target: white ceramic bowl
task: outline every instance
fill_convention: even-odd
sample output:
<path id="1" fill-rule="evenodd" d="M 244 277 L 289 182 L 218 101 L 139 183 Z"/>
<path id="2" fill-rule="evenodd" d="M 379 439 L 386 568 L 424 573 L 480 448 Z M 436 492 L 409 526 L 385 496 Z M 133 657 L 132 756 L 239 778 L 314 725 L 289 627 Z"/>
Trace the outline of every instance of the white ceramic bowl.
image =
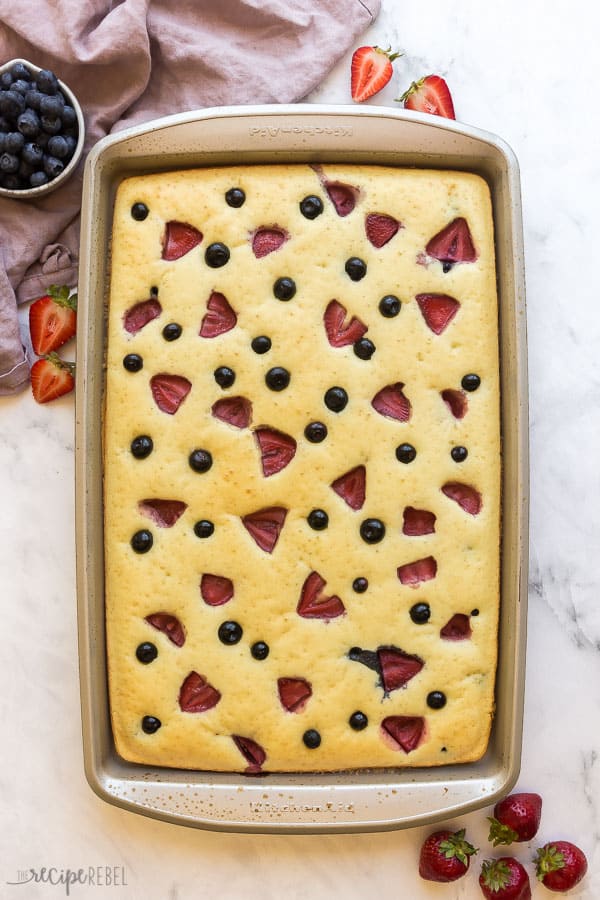
<path id="1" fill-rule="evenodd" d="M 77 143 L 73 155 L 61 173 L 53 179 L 41 186 L 21 189 L 8 189 L 0 186 L 0 197 L 6 197 L 23 200 L 36 200 L 54 191 L 66 182 L 73 173 L 78 164 L 82 154 L 85 135 L 85 127 L 83 115 L 79 102 L 70 88 L 63 82 L 58 80 L 59 87 L 65 98 L 74 109 L 77 117 Z M 17 58 L 11 60 L 0 66 L 0 75 L 6 71 L 11 70 L 16 63 L 22 63 L 29 69 L 34 78 L 41 71 L 40 67 L 24 59 Z"/>

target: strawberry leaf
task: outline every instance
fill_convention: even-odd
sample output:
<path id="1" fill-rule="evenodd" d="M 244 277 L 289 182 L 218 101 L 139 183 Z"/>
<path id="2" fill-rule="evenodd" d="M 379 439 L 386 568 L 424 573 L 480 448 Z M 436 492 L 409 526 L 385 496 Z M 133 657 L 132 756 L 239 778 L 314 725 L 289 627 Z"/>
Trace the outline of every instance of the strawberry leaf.
<path id="1" fill-rule="evenodd" d="M 448 838 L 441 842 L 439 846 L 447 859 L 456 858 L 462 863 L 466 865 L 469 856 L 476 854 L 478 851 L 472 844 L 465 839 L 465 829 L 461 829 L 455 833 L 448 836 Z"/>
<path id="2" fill-rule="evenodd" d="M 487 817 L 490 824 L 488 839 L 495 847 L 499 845 L 509 845 L 518 840 L 519 837 L 516 831 L 504 824 L 494 817 Z"/>
<path id="3" fill-rule="evenodd" d="M 536 866 L 536 873 L 538 880 L 543 881 L 545 875 L 565 867 L 565 861 L 563 853 L 552 844 L 539 848 L 534 859 Z"/>

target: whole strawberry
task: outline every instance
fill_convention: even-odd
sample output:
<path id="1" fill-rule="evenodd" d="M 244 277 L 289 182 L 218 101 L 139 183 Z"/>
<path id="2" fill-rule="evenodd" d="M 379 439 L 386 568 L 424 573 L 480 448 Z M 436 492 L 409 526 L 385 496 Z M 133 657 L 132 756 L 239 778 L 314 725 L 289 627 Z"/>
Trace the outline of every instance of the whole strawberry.
<path id="1" fill-rule="evenodd" d="M 531 840 L 538 831 L 541 815 L 542 799 L 537 793 L 514 793 L 500 801 L 494 808 L 494 817 L 489 817 L 490 827 L 488 840 L 493 843 L 494 847 L 503 844 L 508 845 L 514 842 L 522 842 Z"/>
<path id="2" fill-rule="evenodd" d="M 454 881 L 461 877 L 468 871 L 470 863 L 470 856 L 478 852 L 465 838 L 465 828 L 454 833 L 444 830 L 433 833 L 427 838 L 421 847 L 419 865 L 419 874 L 423 879 L 438 882 L 449 882 Z"/>
<path id="3" fill-rule="evenodd" d="M 515 859 L 511 857 L 483 861 L 479 882 L 484 897 L 493 900 L 531 900 L 531 888 L 528 874 L 522 865 Z"/>
<path id="4" fill-rule="evenodd" d="M 557 892 L 564 892 L 568 891 L 580 882 L 586 874 L 588 865 L 585 854 L 575 845 L 567 841 L 555 841 L 546 844 L 537 850 L 535 858 L 537 879 L 549 890 Z"/>

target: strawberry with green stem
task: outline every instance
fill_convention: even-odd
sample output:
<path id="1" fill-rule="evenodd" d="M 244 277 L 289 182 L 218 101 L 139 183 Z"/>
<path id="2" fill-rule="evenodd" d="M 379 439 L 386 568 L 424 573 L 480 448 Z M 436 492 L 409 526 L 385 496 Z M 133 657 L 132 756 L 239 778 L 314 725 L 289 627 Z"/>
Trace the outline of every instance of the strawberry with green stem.
<path id="1" fill-rule="evenodd" d="M 29 310 L 29 320 L 31 340 L 34 351 L 38 356 L 43 356 L 56 350 L 74 336 L 76 331 L 77 307 L 77 293 L 72 294 L 69 287 L 52 285 L 47 294 L 33 302 Z"/>
<path id="2" fill-rule="evenodd" d="M 448 118 L 455 119 L 455 114 L 453 102 L 448 85 L 442 77 L 437 75 L 428 75 L 411 84 L 396 102 L 403 102 L 404 108 Z"/>
<path id="3" fill-rule="evenodd" d="M 56 352 L 52 352 L 36 361 L 31 370 L 31 386 L 34 399 L 39 403 L 46 403 L 66 394 L 73 390 L 75 383 L 74 378 L 75 364 L 71 362 L 66 362 L 61 359 Z"/>
<path id="4" fill-rule="evenodd" d="M 512 794 L 498 802 L 494 808 L 494 817 L 489 817 L 490 828 L 488 840 L 493 843 L 494 847 L 501 845 L 509 845 L 513 842 L 523 842 L 531 840 L 538 831 L 541 816 L 542 798 L 536 793 L 521 792 Z"/>
<path id="5" fill-rule="evenodd" d="M 421 847 L 419 863 L 419 873 L 422 879 L 437 882 L 452 882 L 463 876 L 469 869 L 470 857 L 478 852 L 465 838 L 465 828 L 454 833 L 444 830 L 432 833 L 425 841 Z"/>
<path id="6" fill-rule="evenodd" d="M 363 102 L 382 90 L 389 82 L 393 73 L 393 61 L 403 54 L 396 52 L 392 52 L 390 47 L 386 50 L 376 46 L 364 46 L 357 49 L 352 56 L 351 67 L 351 97 L 356 102 Z"/>
<path id="7" fill-rule="evenodd" d="M 546 844 L 537 850 L 535 859 L 537 879 L 547 888 L 552 891 L 559 892 L 569 891 L 581 881 L 586 873 L 588 865 L 585 854 L 575 845 L 567 841 L 555 841 Z"/>
<path id="8" fill-rule="evenodd" d="M 481 873 L 479 877 L 479 884 L 484 897 L 488 900 L 532 900 L 531 888 L 528 874 L 522 864 L 512 857 L 503 857 L 498 859 L 485 860 L 482 865 Z"/>

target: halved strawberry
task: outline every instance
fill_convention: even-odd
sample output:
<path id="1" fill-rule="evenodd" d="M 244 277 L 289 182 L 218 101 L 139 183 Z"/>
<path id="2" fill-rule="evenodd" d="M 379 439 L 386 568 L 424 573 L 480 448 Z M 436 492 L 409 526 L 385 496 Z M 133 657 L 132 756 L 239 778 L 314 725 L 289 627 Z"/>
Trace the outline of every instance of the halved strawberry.
<path id="1" fill-rule="evenodd" d="M 179 647 L 183 646 L 185 642 L 185 632 L 183 627 L 178 618 L 171 614 L 164 612 L 158 612 L 146 616 L 146 621 L 155 628 L 165 634 L 173 644 Z"/>
<path id="2" fill-rule="evenodd" d="M 405 422 L 410 419 L 412 407 L 410 402 L 407 397 L 403 394 L 404 383 L 399 382 L 384 387 L 374 397 L 371 404 L 375 410 L 385 417 Z"/>
<path id="3" fill-rule="evenodd" d="M 463 262 L 471 263 L 476 261 L 477 255 L 467 221 L 464 217 L 458 217 L 453 220 L 429 240 L 426 246 L 426 254 L 446 264 L 451 264 Z"/>
<path id="4" fill-rule="evenodd" d="M 356 102 L 363 102 L 383 89 L 390 80 L 393 73 L 392 62 L 402 54 L 395 52 L 391 52 L 391 46 L 386 51 L 376 46 L 362 46 L 353 53 L 351 64 L 351 97 Z"/>
<path id="5" fill-rule="evenodd" d="M 219 606 L 228 602 L 234 595 L 234 587 L 233 583 L 229 578 L 208 573 L 204 573 L 201 577 L 200 588 L 201 595 L 205 603 L 210 606 Z"/>
<path id="6" fill-rule="evenodd" d="M 187 223 L 172 220 L 167 222 L 162 242 L 162 259 L 169 261 L 173 261 L 178 259 L 185 255 L 202 242 L 203 235 L 198 229 Z"/>
<path id="7" fill-rule="evenodd" d="M 395 235 L 401 227 L 401 223 L 390 215 L 378 213 L 371 213 L 366 216 L 365 223 L 365 229 L 367 238 L 374 247 L 379 249 L 388 243 Z"/>
<path id="8" fill-rule="evenodd" d="M 309 574 L 302 587 L 300 597 L 297 607 L 297 612 L 301 617 L 327 619 L 335 618 L 345 613 L 345 606 L 337 595 L 323 596 L 322 591 L 326 583 L 318 572 L 314 571 Z"/>
<path id="9" fill-rule="evenodd" d="M 474 516 L 478 515 L 482 507 L 482 498 L 480 493 L 472 486 L 456 482 L 448 482 L 442 486 L 441 490 L 447 497 L 453 500 L 467 513 Z"/>
<path id="10" fill-rule="evenodd" d="M 252 404 L 247 398 L 240 396 L 222 398 L 214 403 L 211 410 L 213 416 L 221 420 L 238 428 L 243 429 L 248 427 L 251 421 L 252 415 Z"/>
<path id="11" fill-rule="evenodd" d="M 403 650 L 393 647 L 379 647 L 377 651 L 382 684 L 385 694 L 403 687 L 423 668 L 424 662 L 419 656 L 407 654 Z"/>
<path id="12" fill-rule="evenodd" d="M 45 403 L 51 401 L 72 391 L 75 385 L 74 375 L 75 364 L 64 361 L 53 351 L 35 362 L 31 370 L 31 386 L 34 399 L 39 403 Z"/>
<path id="13" fill-rule="evenodd" d="M 455 119 L 455 113 L 452 98 L 447 84 L 444 79 L 436 75 L 428 75 L 413 83 L 402 95 L 397 102 L 403 102 L 405 108 L 448 118 Z"/>
<path id="14" fill-rule="evenodd" d="M 469 616 L 462 613 L 455 613 L 440 630 L 440 638 L 447 640 L 465 640 L 470 638 L 472 634 Z"/>
<path id="15" fill-rule="evenodd" d="M 434 513 L 426 510 L 417 509 L 411 506 L 407 506 L 403 512 L 403 534 L 410 536 L 420 536 L 433 533 L 435 532 L 435 525 L 436 517 Z"/>
<path id="16" fill-rule="evenodd" d="M 428 293 L 416 295 L 416 300 L 420 310 L 427 325 L 436 335 L 440 335 L 446 328 L 452 320 L 458 311 L 460 304 L 456 299 L 444 294 Z"/>
<path id="17" fill-rule="evenodd" d="M 381 727 L 383 731 L 392 741 L 396 749 L 400 749 L 408 754 L 418 747 L 424 735 L 425 727 L 425 718 L 416 716 L 388 716 L 381 723 Z"/>
<path id="18" fill-rule="evenodd" d="M 416 586 L 422 582 L 430 580 L 436 577 L 437 571 L 437 563 L 434 557 L 430 556 L 401 566 L 397 568 L 397 574 L 400 581 L 403 585 Z"/>
<path id="19" fill-rule="evenodd" d="M 466 393 L 463 391 L 449 388 L 442 391 L 441 396 L 455 418 L 460 419 L 464 418 L 468 410 L 468 401 Z"/>
<path id="20" fill-rule="evenodd" d="M 361 339 L 369 328 L 361 320 L 353 316 L 347 322 L 347 309 L 335 299 L 329 302 L 323 316 L 325 328 L 329 342 L 332 347 L 338 348 L 352 344 Z"/>
<path id="21" fill-rule="evenodd" d="M 153 296 L 148 299 L 137 303 L 126 311 L 123 320 L 123 324 L 126 331 L 131 334 L 135 334 L 143 328 L 151 321 L 159 316 L 162 312 L 162 306 L 156 297 Z"/>
<path id="22" fill-rule="evenodd" d="M 237 316 L 224 295 L 219 292 L 213 291 L 210 296 L 207 302 L 207 311 L 203 318 L 199 332 L 200 336 L 207 338 L 214 338 L 233 329 L 237 322 Z"/>
<path id="23" fill-rule="evenodd" d="M 260 450 L 263 475 L 268 478 L 285 468 L 295 456 L 297 444 L 294 438 L 275 429 L 267 427 L 261 427 L 256 429 L 254 433 Z"/>
<path id="24" fill-rule="evenodd" d="M 75 335 L 77 315 L 77 294 L 70 295 L 70 289 L 66 286 L 58 287 L 52 284 L 47 294 L 39 298 L 29 307 L 29 323 L 32 346 L 37 356 L 44 356 L 54 351 Z"/>
<path id="25" fill-rule="evenodd" d="M 250 738 L 237 735 L 232 735 L 232 739 L 240 752 L 249 764 L 245 771 L 249 774 L 255 774 L 259 773 L 266 759 L 266 752 L 259 744 Z"/>
<path id="26" fill-rule="evenodd" d="M 212 708 L 217 705 L 221 698 L 221 693 L 209 683 L 204 676 L 192 670 L 185 679 L 180 688 L 178 701 L 181 710 L 185 712 L 194 713 L 202 713 Z"/>
<path id="27" fill-rule="evenodd" d="M 138 507 L 141 513 L 147 516 L 151 519 L 160 527 L 165 527 L 169 528 L 173 526 L 187 508 L 187 504 L 183 501 L 164 499 L 146 499 L 138 502 Z"/>
<path id="28" fill-rule="evenodd" d="M 337 214 L 341 217 L 345 217 L 351 213 L 354 209 L 359 196 L 359 190 L 353 186 L 339 182 L 333 182 L 324 180 L 323 184 L 328 195 L 335 208 Z"/>
<path id="29" fill-rule="evenodd" d="M 364 465 L 359 465 L 334 480 L 331 484 L 332 489 L 354 510 L 360 510 L 364 504 L 366 495 L 366 469 Z"/>
<path id="30" fill-rule="evenodd" d="M 282 677 L 278 679 L 278 692 L 281 704 L 287 711 L 296 713 L 302 712 L 305 707 L 308 700 L 312 695 L 312 688 L 309 682 L 303 678 Z"/>
<path id="31" fill-rule="evenodd" d="M 287 509 L 280 507 L 268 507 L 242 517 L 242 523 L 258 546 L 267 553 L 272 553 L 277 543 L 287 515 Z"/>
<path id="32" fill-rule="evenodd" d="M 187 396 L 192 386 L 190 381 L 186 378 L 182 376 L 165 373 L 160 373 L 153 376 L 150 380 L 150 386 L 153 398 L 160 410 L 170 415 L 174 415 Z"/>
<path id="33" fill-rule="evenodd" d="M 277 250 L 288 240 L 290 236 L 287 231 L 277 226 L 262 226 L 253 233 L 252 240 L 252 249 L 256 258 L 261 258 Z"/>

